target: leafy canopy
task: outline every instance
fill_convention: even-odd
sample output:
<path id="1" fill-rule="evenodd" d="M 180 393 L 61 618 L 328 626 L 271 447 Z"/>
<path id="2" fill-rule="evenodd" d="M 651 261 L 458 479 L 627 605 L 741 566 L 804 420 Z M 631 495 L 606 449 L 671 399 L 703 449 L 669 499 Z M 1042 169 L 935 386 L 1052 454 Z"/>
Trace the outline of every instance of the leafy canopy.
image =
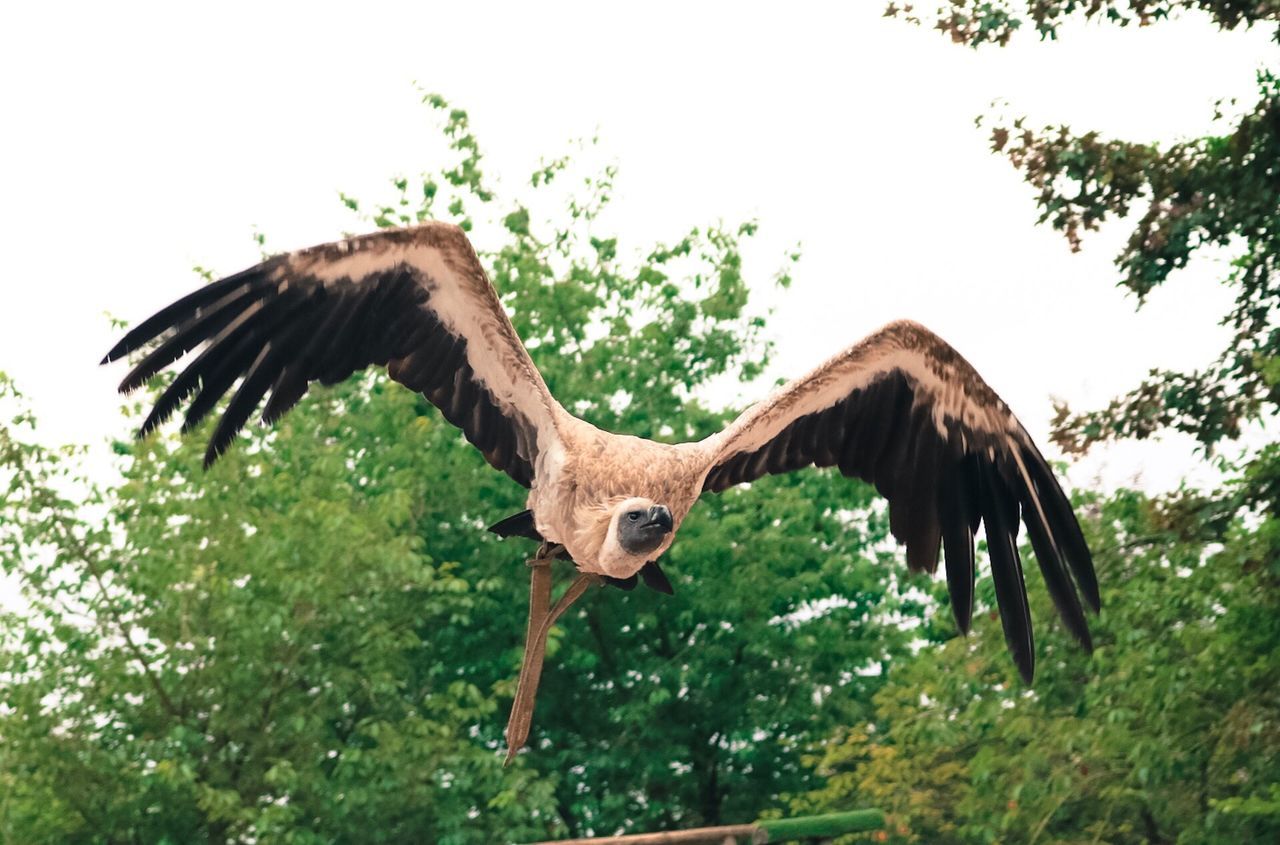
<path id="1" fill-rule="evenodd" d="M 1133 232 L 1116 260 L 1122 284 L 1142 302 L 1205 247 L 1220 248 L 1233 256 L 1224 283 L 1235 292 L 1234 305 L 1220 320 L 1231 329 L 1231 340 L 1216 360 L 1193 372 L 1156 369 L 1136 387 L 1104 408 L 1078 413 L 1060 404 L 1052 439 L 1067 453 L 1083 453 L 1094 443 L 1123 438 L 1146 438 L 1169 428 L 1192 435 L 1207 449 L 1238 437 L 1245 423 L 1274 417 L 1280 407 L 1280 333 L 1278 329 L 1280 232 L 1276 164 L 1280 151 L 1280 77 L 1271 69 L 1258 72 L 1258 100 L 1241 111 L 1235 102 L 1219 102 L 1214 115 L 1217 127 L 1211 135 L 1167 145 L 1115 139 L 1063 125 L 1033 128 L 1025 118 L 988 120 L 992 150 L 1005 156 L 1034 190 L 1040 218 L 1064 234 L 1074 251 L 1081 247 L 1084 235 L 1111 219 L 1134 217 Z M 1222 0 L 1112 0 L 1105 2 L 999 0 L 977 3 L 955 0 L 927 13 L 890 6 L 886 13 L 931 25 L 967 46 L 1006 43 L 1015 30 L 1031 22 L 1043 38 L 1055 38 L 1060 24 L 1071 15 L 1118 24 L 1152 24 L 1186 10 L 1203 9 L 1221 27 L 1274 26 L 1280 15 L 1280 3 Z"/>

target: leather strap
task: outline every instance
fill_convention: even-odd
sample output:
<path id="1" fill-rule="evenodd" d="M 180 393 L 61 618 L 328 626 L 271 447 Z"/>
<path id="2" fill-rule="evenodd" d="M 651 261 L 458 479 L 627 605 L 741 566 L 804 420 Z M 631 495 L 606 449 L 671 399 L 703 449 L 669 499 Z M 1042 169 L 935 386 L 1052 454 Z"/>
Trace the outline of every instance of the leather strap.
<path id="1" fill-rule="evenodd" d="M 547 637 L 550 629 L 564 612 L 593 584 L 599 581 L 598 575 L 581 573 L 549 611 L 552 581 L 551 562 L 563 547 L 544 543 L 536 556 L 527 562 L 531 569 L 530 602 L 524 654 L 517 689 L 505 734 L 508 746 L 504 766 L 509 764 L 526 742 L 530 731 L 537 692 L 544 661 Z"/>

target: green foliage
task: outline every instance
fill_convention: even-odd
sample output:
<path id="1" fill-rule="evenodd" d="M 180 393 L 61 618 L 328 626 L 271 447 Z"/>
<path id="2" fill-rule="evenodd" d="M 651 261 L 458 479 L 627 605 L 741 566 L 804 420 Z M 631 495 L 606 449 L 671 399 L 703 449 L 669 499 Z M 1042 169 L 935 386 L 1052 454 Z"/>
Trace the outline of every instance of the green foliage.
<path id="1" fill-rule="evenodd" d="M 874 719 L 839 734 L 814 763 L 830 777 L 826 788 L 796 801 L 796 811 L 874 803 L 889 812 L 892 843 L 1170 842 L 1195 843 L 1275 841 L 1280 834 L 1280 817 L 1275 800 L 1280 776 L 1280 666 L 1275 657 L 1280 635 L 1280 523 L 1272 515 L 1252 514 L 1213 530 L 1176 505 L 1126 492 L 1085 504 L 1099 515 L 1089 525 L 1101 581 L 1107 585 L 1104 613 L 1094 625 L 1097 651 L 1086 660 L 1057 626 L 1040 636 L 1044 667 L 1033 690 L 1020 689 L 1010 675 L 997 622 L 987 617 L 970 639 L 957 638 L 892 667 L 889 684 L 876 694 Z M 1037 583 L 1031 594 L 1035 619 L 1048 619 L 1052 604 Z"/>
<path id="2" fill-rule="evenodd" d="M 1237 104 L 1219 102 L 1215 117 L 1220 128 L 1215 134 L 1162 147 L 1155 144 L 1110 139 L 1063 125 L 1031 129 L 1024 118 L 997 120 L 990 131 L 992 150 L 1007 157 L 1035 190 L 1041 221 L 1064 233 L 1073 250 L 1081 247 L 1083 235 L 1109 219 L 1138 214 L 1137 222 L 1116 263 L 1122 274 L 1121 283 L 1142 301 L 1204 247 L 1221 248 L 1235 255 L 1224 283 L 1236 292 L 1234 306 L 1220 321 L 1232 329 L 1231 341 L 1214 363 L 1193 372 L 1154 370 L 1138 386 L 1101 409 L 1076 414 L 1065 403 L 1057 407 L 1053 439 L 1066 453 L 1082 453 L 1096 442 L 1126 438 L 1145 438 L 1169 428 L 1195 436 L 1207 450 L 1238 437 L 1245 423 L 1274 415 L 1280 408 L 1280 330 L 1276 329 L 1280 296 L 1276 283 L 1280 245 L 1280 216 L 1276 204 L 1276 163 L 1280 155 L 1280 77 L 1265 69 L 1258 74 L 1259 100 L 1233 123 L 1226 116 Z M 1030 19 L 1044 37 L 1055 37 L 1060 21 L 1072 14 L 1119 24 L 1156 22 L 1181 9 L 1203 9 L 1223 28 L 1274 22 L 1280 14 L 1280 4 L 1215 0 L 1020 3 L 1009 0 L 976 4 L 955 0 L 926 17 L 890 6 L 889 13 L 932 24 L 962 44 L 1005 43 L 1015 29 Z"/>
<path id="3" fill-rule="evenodd" d="M 1205 12 L 1220 28 L 1229 29 L 1277 19 L 1280 14 L 1280 4 L 1273 0 L 935 0 L 934 4 L 920 8 L 916 4 L 891 1 L 886 7 L 885 16 L 899 18 L 916 25 L 925 25 L 944 33 L 955 43 L 976 47 L 989 44 L 1005 46 L 1016 32 L 1030 25 L 1042 39 L 1056 40 L 1060 25 L 1073 16 L 1083 20 L 1107 22 L 1119 26 L 1146 26 L 1188 12 Z"/>
<path id="4" fill-rule="evenodd" d="M 121 486 L 106 492 L 69 473 L 67 458 L 36 445 L 16 426 L 0 429 L 8 485 L 0 549 L 6 572 L 22 577 L 30 606 L 23 625 L 9 624 L 0 663 L 5 689 L 0 776 L 11 782 L 1 819 L 8 841 L 222 841 L 252 837 L 265 841 L 494 841 L 518 831 L 533 836 L 550 812 L 551 783 L 522 768 L 505 774 L 493 755 L 467 738 L 469 725 L 500 716 L 496 700 L 462 681 L 439 677 L 441 653 L 430 632 L 471 613 L 477 588 L 458 575 L 459 563 L 433 559 L 416 533 L 415 502 L 428 494 L 427 429 L 411 396 L 355 384 L 315 397 L 259 449 L 239 449 L 205 475 L 195 450 L 161 438 L 133 446 Z M 360 408 L 377 402 L 382 413 L 365 415 Z M 362 444 L 357 450 L 336 447 L 338 439 Z"/>
<path id="5" fill-rule="evenodd" d="M 334 389 L 317 389 L 275 427 L 249 434 L 206 474 L 199 467 L 206 430 L 117 444 L 123 479 L 104 489 L 74 475 L 77 457 L 38 446 L 27 414 L 0 428 L 6 495 L 0 519 L 0 564 L 22 583 L 27 608 L 5 621 L 0 649 L 0 842 L 409 841 L 480 843 L 751 819 L 822 782 L 801 756 L 839 726 L 862 718 L 883 677 L 874 670 L 908 649 L 900 620 L 920 614 L 919 605 L 902 602 L 891 557 L 870 551 L 888 532 L 867 488 L 826 472 L 777 479 L 700 504 L 666 563 L 678 595 L 603 590 L 587 595 L 553 632 L 530 752 L 501 769 L 501 734 L 519 663 L 527 597 L 526 542 L 489 536 L 482 527 L 523 508 L 524 491 L 492 469 L 430 405 L 377 374 L 364 374 Z M 613 167 L 582 175 L 569 157 L 539 167 L 525 201 L 500 202 L 487 185 L 480 149 L 463 112 L 428 94 L 457 160 L 431 175 L 395 179 L 387 202 L 341 201 L 383 226 L 445 216 L 467 224 L 521 335 L 557 397 L 598 426 L 668 440 L 702 437 L 726 419 L 693 399 L 713 378 L 756 378 L 768 357 L 763 318 L 751 312 L 741 248 L 755 224 L 690 228 L 663 244 L 639 247 L 601 229 L 600 215 L 612 191 Z M 548 224 L 533 210 L 549 196 L 564 206 Z"/>
<path id="6" fill-rule="evenodd" d="M 1123 275 L 1121 283 L 1143 300 L 1173 272 L 1186 266 L 1198 249 L 1209 246 L 1240 251 L 1225 282 L 1236 292 L 1234 307 L 1222 320 L 1232 330 L 1231 342 L 1214 364 L 1197 372 L 1154 371 L 1138 387 L 1099 411 L 1074 415 L 1060 406 L 1054 439 L 1067 452 L 1081 452 L 1097 441 L 1128 437 L 1144 438 L 1168 427 L 1191 434 L 1207 447 L 1239 436 L 1243 422 L 1275 413 L 1280 403 L 1280 379 L 1276 378 L 1280 338 L 1274 327 L 1280 295 L 1275 283 L 1280 243 L 1280 215 L 1276 211 L 1274 166 L 1280 154 L 1280 79 L 1265 72 L 1259 76 L 1260 99 L 1253 109 L 1222 135 L 1182 142 L 1163 150 L 1153 145 L 1103 140 L 1094 132 L 1075 136 L 1067 126 L 1032 132 L 1020 119 L 992 131 L 992 148 L 1008 156 L 1036 189 L 1042 222 L 1048 221 L 1079 248 L 1082 234 L 1113 216 L 1123 217 L 1140 204 L 1146 205 L 1117 263 Z"/>
<path id="7" fill-rule="evenodd" d="M 610 831 L 621 818 L 635 819 L 635 830 L 658 830 L 750 820 L 777 796 L 815 782 L 813 772 L 802 765 L 802 752 L 829 727 L 859 718 L 882 678 L 854 673 L 905 652 L 907 635 L 885 616 L 888 567 L 871 565 L 862 551 L 871 536 L 813 502 L 856 501 L 844 479 L 823 474 L 810 482 L 798 475 L 699 505 L 686 523 L 666 565 L 678 594 L 664 601 L 647 592 L 624 594 L 607 590 L 580 613 L 585 639 L 565 641 L 545 675 L 534 739 L 543 745 L 531 764 L 547 771 L 568 772 L 560 792 L 561 812 L 576 830 Z M 832 595 L 844 599 L 827 606 Z"/>

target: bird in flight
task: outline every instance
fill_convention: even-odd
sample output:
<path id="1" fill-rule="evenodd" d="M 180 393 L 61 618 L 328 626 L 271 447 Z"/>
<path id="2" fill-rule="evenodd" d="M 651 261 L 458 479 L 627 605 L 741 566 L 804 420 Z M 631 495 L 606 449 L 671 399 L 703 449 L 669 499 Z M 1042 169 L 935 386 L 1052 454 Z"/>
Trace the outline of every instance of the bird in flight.
<path id="1" fill-rule="evenodd" d="M 934 572 L 942 551 L 954 618 L 962 633 L 970 628 L 975 577 L 974 539 L 981 523 L 985 532 L 996 596 L 1008 647 L 1023 678 L 1030 682 L 1034 668 L 1032 626 L 1016 536 L 1023 523 L 1052 600 L 1067 628 L 1086 649 L 1092 648 L 1083 608 L 1099 609 L 1098 585 L 1088 547 L 1068 500 L 1043 457 L 1013 413 L 958 352 L 923 326 L 907 321 L 890 323 L 749 408 L 723 430 L 697 442 L 668 444 L 602 430 L 568 412 L 551 394 L 517 335 L 463 230 L 449 223 L 427 222 L 282 254 L 190 293 L 135 326 L 106 354 L 106 364 L 156 341 L 119 387 L 127 393 L 199 347 L 200 351 L 165 389 L 138 431 L 141 438 L 189 401 L 182 430 L 193 428 L 239 382 L 215 427 L 203 460 L 207 468 L 260 407 L 263 424 L 273 423 L 301 399 L 313 381 L 332 385 L 371 365 L 384 366 L 392 379 L 425 396 L 494 466 L 528 489 L 527 510 L 503 520 L 490 529 L 503 536 L 523 536 L 561 546 L 578 568 L 628 590 L 641 578 L 648 586 L 669 593 L 672 587 L 657 563 L 700 495 L 779 473 L 829 465 L 872 484 L 888 500 L 891 534 L 903 543 L 910 570 Z"/>

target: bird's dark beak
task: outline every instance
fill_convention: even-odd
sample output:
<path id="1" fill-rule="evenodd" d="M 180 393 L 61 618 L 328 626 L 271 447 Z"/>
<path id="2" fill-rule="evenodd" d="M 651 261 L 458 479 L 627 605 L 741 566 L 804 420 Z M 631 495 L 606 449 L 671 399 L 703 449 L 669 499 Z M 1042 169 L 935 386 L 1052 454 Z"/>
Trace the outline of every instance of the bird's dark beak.
<path id="1" fill-rule="evenodd" d="M 674 524 L 671 512 L 664 506 L 660 505 L 656 505 L 648 511 L 648 520 L 645 524 L 645 528 L 656 526 L 660 527 L 663 534 L 668 533 L 673 530 Z"/>

